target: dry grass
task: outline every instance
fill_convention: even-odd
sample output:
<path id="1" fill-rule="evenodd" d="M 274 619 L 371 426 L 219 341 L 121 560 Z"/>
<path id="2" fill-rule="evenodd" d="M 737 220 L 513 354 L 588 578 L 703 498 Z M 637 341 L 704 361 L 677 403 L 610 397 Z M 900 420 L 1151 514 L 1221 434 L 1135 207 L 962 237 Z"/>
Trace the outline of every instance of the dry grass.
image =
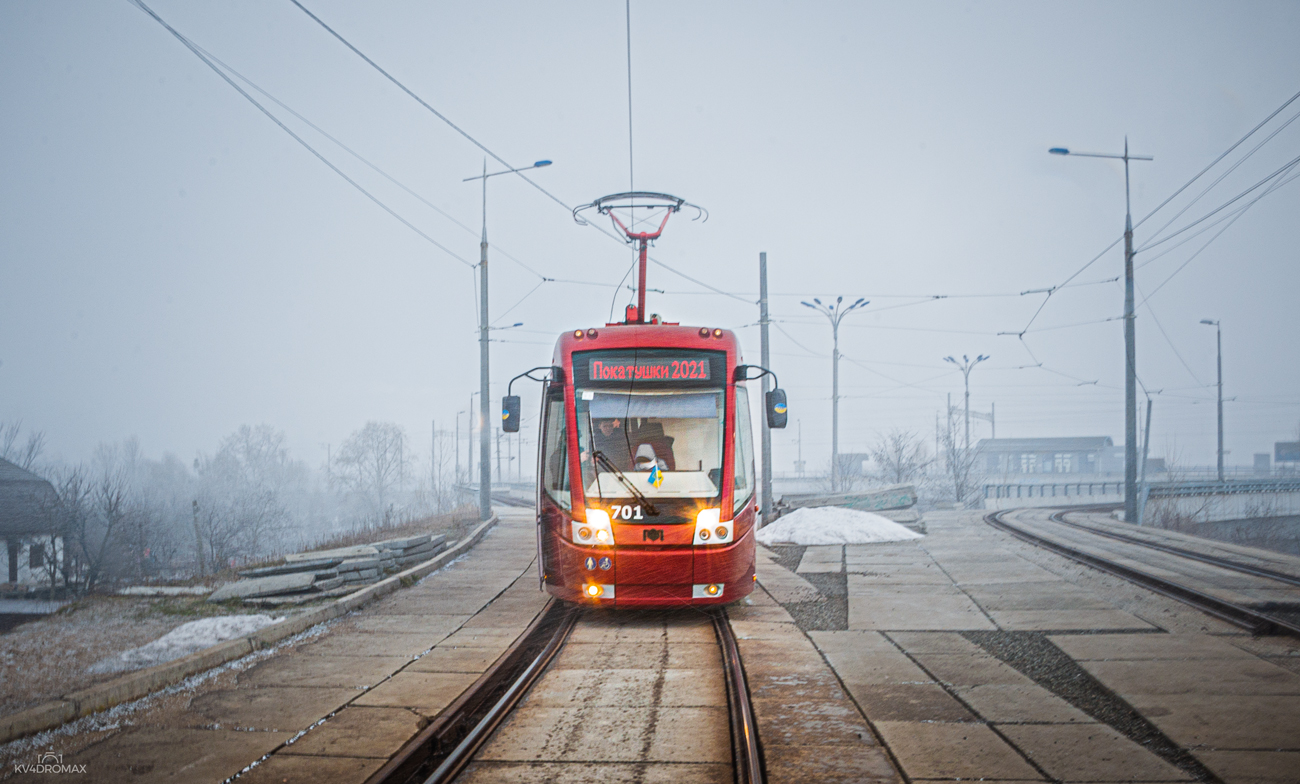
<path id="1" fill-rule="evenodd" d="M 389 539 L 424 534 L 446 534 L 448 541 L 460 539 L 477 525 L 477 507 L 463 506 L 449 513 L 430 516 L 406 522 L 359 529 L 334 535 L 312 545 L 309 550 L 322 550 L 369 544 Z"/>

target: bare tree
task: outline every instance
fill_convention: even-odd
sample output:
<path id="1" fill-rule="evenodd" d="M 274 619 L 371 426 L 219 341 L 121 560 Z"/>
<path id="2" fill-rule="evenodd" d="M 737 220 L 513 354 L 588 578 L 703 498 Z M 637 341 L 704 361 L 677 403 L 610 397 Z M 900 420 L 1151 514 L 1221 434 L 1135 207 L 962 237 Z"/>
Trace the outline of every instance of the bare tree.
<path id="1" fill-rule="evenodd" d="M 953 494 L 953 500 L 959 504 L 965 504 L 973 494 L 979 481 L 975 473 L 976 456 L 973 450 L 963 447 L 950 413 L 945 430 L 941 431 L 940 438 Z"/>
<path id="2" fill-rule="evenodd" d="M 383 423 L 370 421 L 360 430 L 354 432 L 344 441 L 335 460 L 338 476 L 345 486 L 362 497 L 370 508 L 375 521 L 382 523 L 391 515 L 391 497 L 401 478 L 406 472 L 407 451 L 405 447 L 405 436 L 401 427 L 393 423 Z"/>
<path id="3" fill-rule="evenodd" d="M 887 434 L 880 436 L 870 451 L 871 458 L 876 467 L 876 479 L 887 484 L 901 484 L 917 481 L 932 461 L 928 456 L 924 440 L 912 430 L 893 429 Z"/>
<path id="4" fill-rule="evenodd" d="M 22 420 L 17 420 L 12 422 L 0 423 L 0 457 L 14 463 L 25 470 L 30 470 L 44 451 L 45 437 L 43 431 L 29 431 L 25 443 L 19 443 L 19 436 L 22 430 Z"/>

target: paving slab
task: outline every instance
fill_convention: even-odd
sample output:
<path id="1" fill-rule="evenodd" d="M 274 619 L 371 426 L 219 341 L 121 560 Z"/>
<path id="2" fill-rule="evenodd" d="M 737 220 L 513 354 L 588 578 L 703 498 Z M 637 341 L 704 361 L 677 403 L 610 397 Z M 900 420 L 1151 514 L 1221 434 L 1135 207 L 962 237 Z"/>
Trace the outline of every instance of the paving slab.
<path id="1" fill-rule="evenodd" d="M 486 671 L 500 656 L 502 652 L 496 648 L 452 647 L 437 646 L 405 668 L 405 672 L 452 672 L 480 674 Z"/>
<path id="2" fill-rule="evenodd" d="M 608 706 L 644 707 L 658 704 L 671 707 L 727 707 L 727 701 L 720 661 L 716 667 L 701 670 L 695 669 L 557 669 L 552 672 L 529 693 L 530 703 L 547 707 Z"/>
<path id="3" fill-rule="evenodd" d="M 866 721 L 850 701 L 805 701 L 789 702 L 767 699 L 754 700 L 755 711 L 764 715 L 764 731 L 760 737 L 764 748 L 805 744 L 810 737 L 818 738 L 820 745 L 833 746 L 878 745 Z"/>
<path id="4" fill-rule="evenodd" d="M 1293 695 L 1271 696 L 1257 696 L 1220 695 L 1209 699 L 1199 694 L 1127 694 L 1125 700 L 1174 741 L 1185 748 L 1250 749 L 1274 750 L 1295 748 L 1300 726 L 1300 700 Z"/>
<path id="5" fill-rule="evenodd" d="M 949 654 L 917 654 L 916 659 L 933 677 L 943 683 L 959 686 L 973 686 L 989 684 L 1033 685 L 1033 681 L 1012 667 L 987 654 L 977 655 Z"/>
<path id="6" fill-rule="evenodd" d="M 513 713 L 478 755 L 481 760 L 516 761 L 579 759 L 589 762 L 627 762 L 656 761 L 660 762 L 731 763 L 731 752 L 728 717 L 725 708 L 697 707 L 630 710 L 624 707 L 584 707 L 570 708 L 531 706 Z"/>
<path id="7" fill-rule="evenodd" d="M 239 778 L 240 784 L 362 784 L 383 765 L 383 760 L 368 758 L 331 757 L 317 756 L 295 756 L 276 753 Z"/>
<path id="8" fill-rule="evenodd" d="M 243 729 L 296 731 L 306 727 L 344 705 L 359 694 L 355 688 L 311 688 L 307 687 L 255 688 L 247 687 L 208 692 L 195 697 L 190 701 L 184 720 L 192 726 L 218 726 Z"/>
<path id="9" fill-rule="evenodd" d="M 281 750 L 278 754 L 386 759 L 421 729 L 423 723 L 420 716 L 404 708 L 381 708 L 349 706 L 330 717 L 323 724 L 314 727 L 292 744 Z"/>
<path id="10" fill-rule="evenodd" d="M 987 610 L 988 614 L 1003 630 L 1024 631 L 1030 630 L 1045 631 L 1084 630 L 1157 630 L 1154 625 L 1134 615 L 1119 609 L 1026 610 Z"/>
<path id="11" fill-rule="evenodd" d="M 850 629 L 894 630 L 989 630 L 997 628 L 970 598 L 954 586 L 919 585 L 903 588 L 896 586 L 872 586 L 866 583 L 866 578 L 850 574 L 847 579 L 849 610 L 848 625 Z"/>
<path id="12" fill-rule="evenodd" d="M 478 678 L 475 673 L 432 673 L 403 671 L 356 699 L 353 704 L 360 706 L 379 707 L 405 707 L 418 711 L 422 716 L 433 717 L 449 704 Z"/>
<path id="13" fill-rule="evenodd" d="M 1183 660 L 1175 666 L 1160 660 L 1116 661 L 1083 661 L 1081 666 L 1112 690 L 1121 695 L 1136 694 L 1263 695 L 1300 695 L 1300 676 L 1262 660 L 1218 659 Z"/>
<path id="14" fill-rule="evenodd" d="M 884 684 L 929 683 L 935 680 L 878 632 L 852 631 L 831 631 L 827 632 L 812 632 L 808 634 L 845 684 Z"/>
<path id="15" fill-rule="evenodd" d="M 871 722 L 890 721 L 945 722 L 975 722 L 979 719 L 940 685 L 933 683 L 896 684 L 867 684 L 847 683 L 846 687 Z"/>
<path id="16" fill-rule="evenodd" d="M 1056 779 L 1068 782 L 1170 782 L 1191 780 L 1189 775 L 1106 726 L 1098 724 L 1082 724 L 1048 725 L 1009 725 L 998 728 L 1035 763 Z"/>
<path id="17" fill-rule="evenodd" d="M 616 669 L 653 669 L 664 665 L 668 669 L 697 669 L 701 662 L 718 662 L 719 650 L 716 643 L 688 643 L 666 646 L 661 643 L 624 643 L 612 648 L 603 644 L 570 642 L 565 645 L 564 654 L 553 662 L 552 669 L 588 669 L 597 664 Z M 667 661 L 662 660 L 666 652 Z"/>
<path id="18" fill-rule="evenodd" d="M 791 782 L 816 782 L 820 784 L 873 784 L 879 782 L 902 782 L 884 750 L 875 746 L 776 746 L 764 747 L 765 764 L 769 782 L 776 784 Z"/>
<path id="19" fill-rule="evenodd" d="M 1056 635 L 1049 637 L 1054 644 L 1077 661 L 1099 660 L 1103 661 L 1224 659 L 1241 661 L 1254 660 L 1255 656 L 1241 649 L 1227 639 L 1203 634 L 1091 634 L 1087 635 Z"/>
<path id="20" fill-rule="evenodd" d="M 457 779 L 458 784 L 534 784 L 538 782 L 562 782 L 566 784 L 731 784 L 734 780 L 730 764 L 667 762 L 609 763 L 588 763 L 581 766 L 563 763 L 475 761 Z"/>
<path id="21" fill-rule="evenodd" d="M 1300 777 L 1296 775 L 1300 768 L 1300 751 L 1230 751 L 1205 750 L 1196 752 L 1197 758 L 1227 784 L 1294 784 Z"/>
<path id="22" fill-rule="evenodd" d="M 317 656 L 390 657 L 397 656 L 411 658 L 429 649 L 428 636 L 417 634 L 370 633 L 350 631 L 336 631 L 322 639 L 299 646 L 296 651 L 296 655 L 307 656 Z"/>
<path id="23" fill-rule="evenodd" d="M 883 721 L 874 724 L 910 779 L 975 779 L 1043 781 L 1043 777 L 1011 746 L 986 725 L 966 723 L 939 723 Z"/>
<path id="24" fill-rule="evenodd" d="M 956 694 L 985 720 L 996 724 L 1015 723 L 1093 723 L 1095 720 L 1042 687 L 1035 685 L 987 684 L 956 689 Z"/>
<path id="25" fill-rule="evenodd" d="M 238 681 L 241 685 L 273 687 L 294 686 L 369 688 L 395 673 L 412 661 L 409 657 L 380 656 L 361 657 L 351 656 L 322 656 L 318 655 L 277 658 L 263 662 L 240 674 Z"/>
<path id="26" fill-rule="evenodd" d="M 229 730 L 135 728 L 114 736 L 111 741 L 93 746 L 64 763 L 85 764 L 87 780 L 102 784 L 116 784 L 120 782 L 190 781 L 219 782 L 237 773 L 251 761 L 260 758 L 293 735 L 285 732 L 244 732 Z M 28 780 L 49 781 L 51 777 L 37 775 Z"/>
<path id="27" fill-rule="evenodd" d="M 959 654 L 982 655 L 986 653 L 983 649 L 960 634 L 951 632 L 914 632 L 897 631 L 887 633 L 887 637 L 896 643 L 909 653 L 916 654 L 934 653 L 939 654 Z"/>

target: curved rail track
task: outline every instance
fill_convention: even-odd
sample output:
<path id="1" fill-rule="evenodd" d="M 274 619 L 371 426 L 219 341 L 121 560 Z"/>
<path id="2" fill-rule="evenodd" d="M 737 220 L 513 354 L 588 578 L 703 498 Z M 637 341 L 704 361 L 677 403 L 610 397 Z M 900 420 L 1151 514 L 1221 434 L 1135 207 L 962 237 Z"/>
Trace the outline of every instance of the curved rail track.
<path id="1" fill-rule="evenodd" d="M 1251 606 L 1225 598 L 1169 578 L 1122 563 L 1095 552 L 1089 552 L 1041 533 L 1028 530 L 1006 520 L 1005 515 L 1013 510 L 1002 510 L 985 516 L 986 522 L 1023 540 L 1071 559 L 1142 585 L 1152 590 L 1196 607 L 1216 617 L 1247 629 L 1256 634 L 1286 633 L 1300 636 L 1300 622 L 1277 614 L 1266 608 Z M 1048 517 L 1051 522 L 1138 547 L 1196 561 L 1218 568 L 1292 586 L 1300 584 L 1291 576 L 1176 547 L 1156 544 L 1137 537 L 1103 531 L 1061 519 L 1066 512 L 1075 510 L 1061 510 Z"/>
<path id="2" fill-rule="evenodd" d="M 460 774 L 541 677 L 564 646 L 583 612 L 580 608 L 554 599 L 497 662 L 432 722 L 368 779 L 366 784 L 448 784 Z M 729 711 L 734 778 L 737 784 L 762 784 L 765 780 L 754 714 L 735 638 L 723 609 L 712 613 L 713 628 L 721 650 Z"/>

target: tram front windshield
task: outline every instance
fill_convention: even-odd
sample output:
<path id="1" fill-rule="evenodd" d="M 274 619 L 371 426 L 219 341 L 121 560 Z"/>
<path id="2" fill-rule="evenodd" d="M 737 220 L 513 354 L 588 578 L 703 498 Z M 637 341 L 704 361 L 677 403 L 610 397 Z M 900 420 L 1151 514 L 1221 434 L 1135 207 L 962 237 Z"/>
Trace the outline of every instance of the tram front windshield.
<path id="1" fill-rule="evenodd" d="M 725 408 L 722 391 L 660 391 L 632 392 L 578 389 L 576 393 L 578 431 L 584 489 L 588 497 L 610 498 L 631 497 L 619 475 L 648 498 L 714 498 L 720 496 Z"/>

